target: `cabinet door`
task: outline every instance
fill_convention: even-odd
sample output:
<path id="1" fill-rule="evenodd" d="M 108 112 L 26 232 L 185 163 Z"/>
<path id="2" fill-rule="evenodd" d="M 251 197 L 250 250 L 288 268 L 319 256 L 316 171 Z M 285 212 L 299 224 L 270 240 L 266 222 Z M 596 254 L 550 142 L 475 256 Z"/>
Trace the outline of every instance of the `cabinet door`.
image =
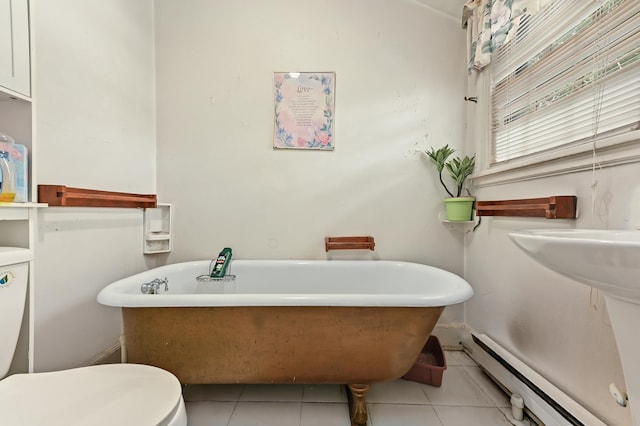
<path id="1" fill-rule="evenodd" d="M 29 39 L 29 19 L 28 0 L 0 0 L 0 85 L 6 88 L 30 97 L 30 62 Z"/>

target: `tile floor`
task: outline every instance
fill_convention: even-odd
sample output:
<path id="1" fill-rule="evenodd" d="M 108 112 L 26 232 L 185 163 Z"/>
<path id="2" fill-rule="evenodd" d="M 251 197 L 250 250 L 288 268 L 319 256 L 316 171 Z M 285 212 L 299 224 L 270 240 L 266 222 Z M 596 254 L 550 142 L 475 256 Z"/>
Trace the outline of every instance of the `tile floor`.
<path id="1" fill-rule="evenodd" d="M 467 355 L 459 351 L 446 351 L 447 367 L 444 373 L 442 384 L 439 388 L 403 380 L 373 385 L 367 398 L 370 426 L 458 426 L 471 424 L 475 426 L 495 426 L 510 425 L 503 414 L 511 411 L 508 398 L 475 364 Z M 188 417 L 188 426 L 350 426 L 346 392 L 344 386 L 336 385 L 187 385 L 183 391 Z"/>

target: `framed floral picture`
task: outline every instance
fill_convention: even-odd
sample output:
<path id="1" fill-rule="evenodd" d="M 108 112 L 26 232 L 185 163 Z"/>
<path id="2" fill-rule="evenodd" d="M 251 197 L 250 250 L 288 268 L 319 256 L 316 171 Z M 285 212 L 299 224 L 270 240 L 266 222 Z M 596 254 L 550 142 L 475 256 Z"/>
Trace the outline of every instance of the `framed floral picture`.
<path id="1" fill-rule="evenodd" d="M 274 149 L 300 149 L 333 150 L 335 145 L 334 136 L 334 118 L 335 72 L 275 72 L 274 77 L 274 108 L 275 116 L 273 145 Z"/>

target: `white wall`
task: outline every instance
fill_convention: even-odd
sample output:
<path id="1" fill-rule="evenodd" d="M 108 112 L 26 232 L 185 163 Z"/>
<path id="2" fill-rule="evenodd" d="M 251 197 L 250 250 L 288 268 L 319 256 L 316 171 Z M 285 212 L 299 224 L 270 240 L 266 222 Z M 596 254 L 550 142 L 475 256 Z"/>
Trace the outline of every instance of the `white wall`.
<path id="1" fill-rule="evenodd" d="M 488 335 L 558 387 L 579 401 L 608 424 L 623 425 L 630 424 L 628 409 L 618 407 L 608 392 L 609 383 L 613 382 L 623 389 L 625 385 L 617 350 L 602 293 L 563 277 L 535 263 L 509 239 L 507 232 L 530 228 L 581 228 L 640 229 L 640 187 L 638 183 L 640 165 L 637 163 L 598 171 L 595 176 L 598 183 L 594 198 L 591 190 L 592 172 L 586 172 L 479 189 L 475 193 L 480 200 L 514 199 L 558 195 L 578 195 L 578 220 L 549 220 L 537 218 L 483 218 L 482 226 L 468 239 L 466 274 L 476 293 L 467 305 L 468 324 L 477 331 Z"/>
<path id="2" fill-rule="evenodd" d="M 369 234 L 376 236 L 378 258 L 412 260 L 462 273 L 462 239 L 435 220 L 443 193 L 430 166 L 413 153 L 414 148 L 444 145 L 463 146 L 464 34 L 457 23 L 412 0 L 246 2 L 156 0 L 158 191 L 162 201 L 175 203 L 174 250 L 166 262 L 212 257 L 225 245 L 233 247 L 237 258 L 324 258 L 324 235 Z M 34 4 L 36 53 L 35 79 L 39 182 L 135 192 L 154 192 L 153 29 L 150 1 L 59 1 Z M 475 330 L 486 333 L 612 424 L 629 423 L 626 411 L 615 406 L 605 390 L 609 382 L 622 383 L 621 369 L 601 296 L 535 265 L 508 240 L 507 232 L 515 229 L 558 226 L 631 227 L 639 223 L 637 165 L 601 171 L 597 217 L 590 217 L 590 174 L 584 173 L 477 190 L 479 199 L 501 199 L 577 193 L 582 217 L 577 222 L 498 218 L 488 219 L 468 241 L 466 270 L 477 295 L 469 302 L 468 322 Z M 40 213 L 37 246 L 36 333 L 35 360 L 38 371 L 82 364 L 113 343 L 118 333 L 118 311 L 95 304 L 95 294 L 106 283 L 145 268 L 141 247 L 141 212 L 134 210 L 47 209 Z M 273 71 L 327 71 L 337 71 L 335 152 L 272 151 Z M 463 317 L 461 308 L 447 310 L 448 320 L 460 321 Z"/>
<path id="3" fill-rule="evenodd" d="M 231 245 L 239 258 L 322 258 L 324 235 L 371 234 L 377 237 L 376 257 L 419 261 L 462 273 L 462 240 L 435 220 L 442 195 L 432 170 L 414 150 L 434 145 L 462 146 L 464 77 L 460 52 L 464 38 L 456 22 L 411 1 L 360 2 L 325 4 L 284 2 L 253 6 L 200 2 L 158 2 L 158 109 L 160 199 L 176 203 L 176 247 L 171 258 L 141 256 L 141 210 L 45 208 L 37 216 L 34 369 L 42 371 L 83 365 L 114 344 L 119 332 L 119 311 L 96 304 L 95 295 L 106 283 L 162 262 L 214 256 L 223 245 Z M 34 79 L 34 115 L 37 150 L 34 162 L 39 183 L 142 193 L 155 192 L 153 13 L 151 1 L 58 1 L 33 3 Z M 332 153 L 271 151 L 273 70 L 333 70 L 337 72 L 337 150 Z M 462 307 L 448 309 L 452 321 L 462 321 Z"/>
<path id="4" fill-rule="evenodd" d="M 462 237 L 449 232 L 436 218 L 444 193 L 437 183 L 434 169 L 413 149 L 448 144 L 461 148 L 464 134 L 464 34 L 458 22 L 410 0 L 329 1 L 323 2 L 280 0 L 267 2 L 181 1 L 157 0 L 156 9 L 158 191 L 163 201 L 175 203 L 174 249 L 168 261 L 213 258 L 223 246 L 231 246 L 237 259 L 325 258 L 324 236 L 373 235 L 376 239 L 376 258 L 420 261 L 462 274 Z M 336 71 L 335 152 L 273 150 L 273 75 L 274 71 Z M 461 321 L 461 308 L 448 310 Z"/>
<path id="5" fill-rule="evenodd" d="M 127 0 L 91 1 L 56 0 L 32 3 L 33 24 L 32 33 L 35 49 L 34 76 L 34 116 L 37 145 L 35 162 L 39 184 L 59 184 L 74 187 L 141 193 L 155 193 L 155 144 L 153 36 L 153 6 L 151 0 L 131 1 Z M 145 269 L 145 262 L 142 253 L 142 210 L 130 209 L 50 208 L 39 211 L 36 247 L 35 328 L 34 361 L 36 372 L 84 365 L 116 342 L 120 331 L 119 310 L 101 306 L 95 300 L 98 291 L 111 281 Z"/>
<path id="6" fill-rule="evenodd" d="M 49 2 L 37 2 L 34 8 L 34 28 L 36 55 L 35 74 L 39 180 L 43 183 L 58 184 L 127 192 L 141 192 L 153 190 L 154 180 L 154 109 L 152 0 L 129 1 L 125 0 L 89 1 L 58 0 Z"/>

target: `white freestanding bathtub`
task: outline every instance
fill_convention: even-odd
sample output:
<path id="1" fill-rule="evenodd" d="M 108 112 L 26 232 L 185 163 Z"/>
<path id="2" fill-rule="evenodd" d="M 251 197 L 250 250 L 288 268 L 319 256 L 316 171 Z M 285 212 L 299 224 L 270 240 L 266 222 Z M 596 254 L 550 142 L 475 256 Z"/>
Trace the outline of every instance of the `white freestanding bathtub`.
<path id="1" fill-rule="evenodd" d="M 333 383 L 348 384 L 352 395 L 352 422 L 365 425 L 367 416 L 364 399 L 371 383 L 397 379 L 407 372 L 418 357 L 445 306 L 463 302 L 474 295 L 470 285 L 457 275 L 426 265 L 392 261 L 339 261 L 233 260 L 228 273 L 234 277 L 212 282 L 197 282 L 196 277 L 209 274 L 210 260 L 173 264 L 153 269 L 112 283 L 99 293 L 98 302 L 122 308 L 127 361 L 153 365 L 170 371 L 184 383 Z M 142 294 L 141 285 L 165 280 L 156 286 L 157 294 Z"/>

